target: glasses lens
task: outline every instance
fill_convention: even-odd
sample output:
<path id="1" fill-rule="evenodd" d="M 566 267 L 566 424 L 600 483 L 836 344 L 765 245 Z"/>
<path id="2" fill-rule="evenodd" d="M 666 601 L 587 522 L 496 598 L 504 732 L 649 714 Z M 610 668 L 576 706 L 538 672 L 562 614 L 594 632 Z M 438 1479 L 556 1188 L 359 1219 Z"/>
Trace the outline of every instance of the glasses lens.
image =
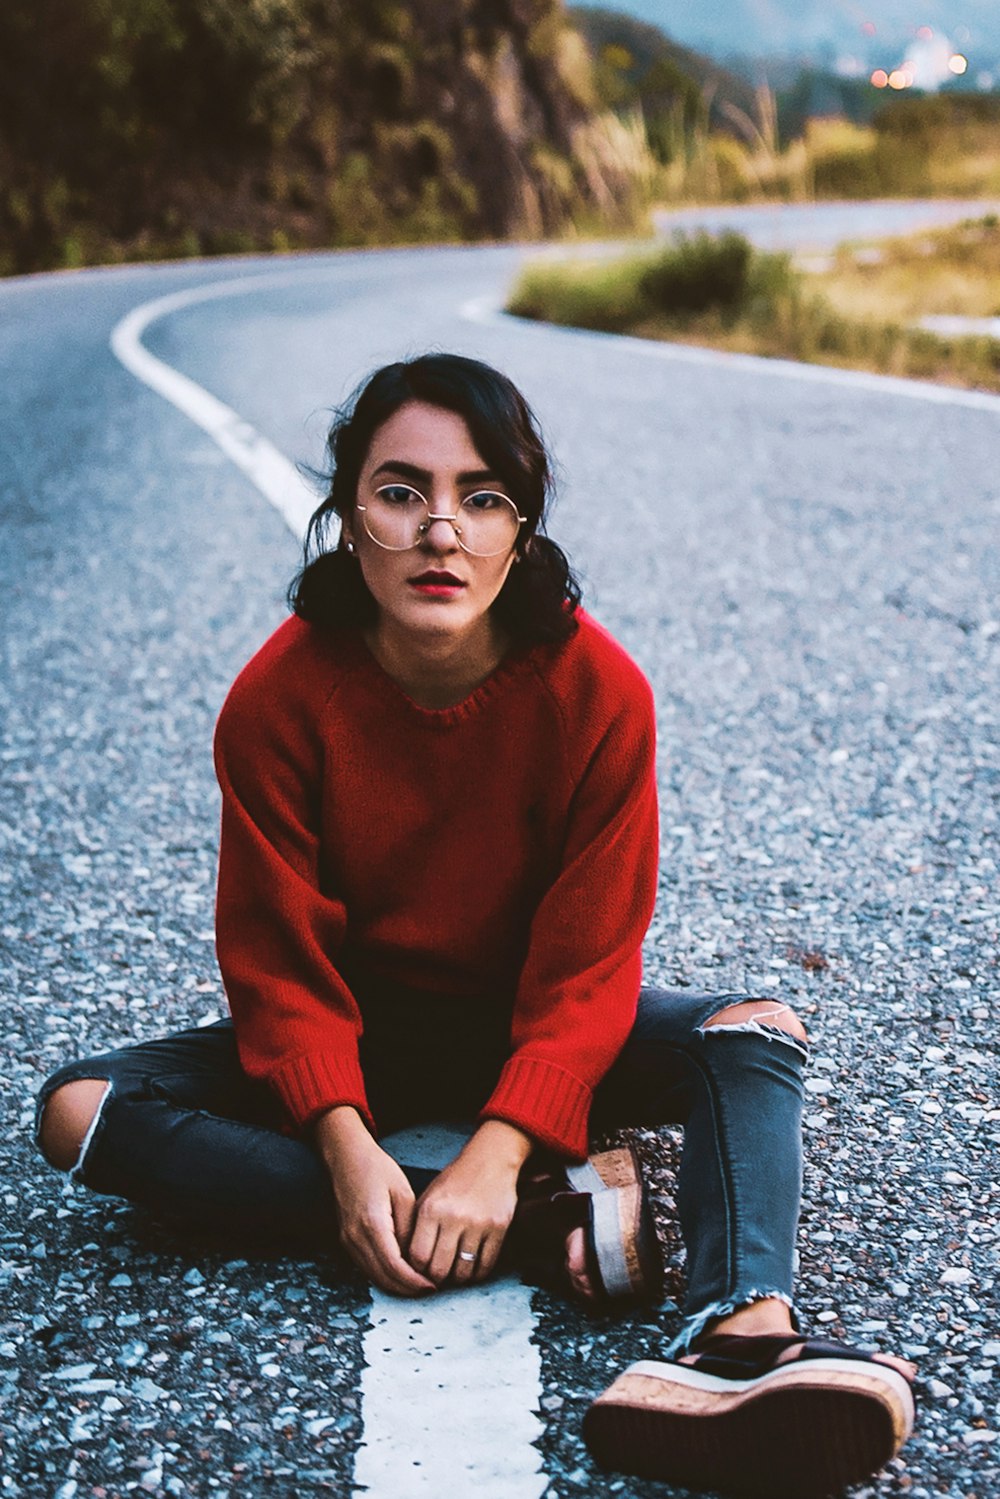
<path id="1" fill-rule="evenodd" d="M 365 526 L 373 541 L 384 548 L 392 550 L 406 550 L 418 544 L 427 518 L 427 505 L 420 493 L 405 485 L 394 484 L 381 487 L 369 500 L 364 512 Z"/>
<path id="2" fill-rule="evenodd" d="M 520 523 L 516 508 L 510 498 L 498 492 L 484 491 L 466 497 L 462 502 L 459 513 L 459 540 L 464 549 L 473 555 L 490 556 L 508 551 L 515 542 Z"/>

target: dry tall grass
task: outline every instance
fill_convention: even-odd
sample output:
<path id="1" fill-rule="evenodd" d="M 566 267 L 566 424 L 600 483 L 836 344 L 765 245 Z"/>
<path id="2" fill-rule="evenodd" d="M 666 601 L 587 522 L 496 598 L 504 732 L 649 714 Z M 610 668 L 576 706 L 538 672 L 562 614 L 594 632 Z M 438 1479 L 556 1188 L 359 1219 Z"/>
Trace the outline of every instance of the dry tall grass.
<path id="1" fill-rule="evenodd" d="M 811 281 L 837 311 L 849 318 L 888 318 L 911 324 L 928 315 L 952 315 L 983 318 L 1000 316 L 1000 221 L 993 215 L 961 225 L 881 242 L 876 246 L 842 247 L 829 267 L 811 277 Z"/>
<path id="2" fill-rule="evenodd" d="M 784 146 L 779 143 L 774 93 L 764 86 L 757 91 L 754 113 L 728 103 L 723 110 L 737 135 L 709 131 L 708 100 L 694 122 L 677 121 L 678 140 L 661 177 L 663 201 L 682 202 L 773 200 L 800 201 L 818 198 L 862 198 L 904 196 L 1000 197 L 1000 121 L 989 118 L 922 120 L 919 110 L 911 110 L 915 123 L 911 130 L 904 118 L 897 129 L 890 115 L 878 128 L 859 126 L 835 117 L 809 120 L 804 136 Z M 906 101 L 931 111 L 935 101 Z"/>

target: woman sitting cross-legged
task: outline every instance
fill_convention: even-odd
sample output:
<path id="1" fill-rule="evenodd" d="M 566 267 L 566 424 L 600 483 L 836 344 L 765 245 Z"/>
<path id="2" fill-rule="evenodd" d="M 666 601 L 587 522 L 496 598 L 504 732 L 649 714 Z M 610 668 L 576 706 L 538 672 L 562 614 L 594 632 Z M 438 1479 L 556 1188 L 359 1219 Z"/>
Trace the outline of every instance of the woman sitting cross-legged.
<path id="1" fill-rule="evenodd" d="M 233 1018 L 68 1065 L 47 1081 L 40 1098 L 40 1145 L 48 1160 L 90 1186 L 192 1224 L 342 1249 L 377 1287 L 406 1297 L 480 1283 L 502 1264 L 595 1305 L 659 1293 L 660 1256 L 634 1154 L 625 1149 L 588 1155 L 592 1138 L 615 1127 L 683 1122 L 686 1137 L 677 1193 L 689 1278 L 685 1323 L 660 1360 L 626 1370 L 588 1411 L 584 1434 L 601 1463 L 688 1485 L 792 1499 L 829 1493 L 876 1470 L 898 1450 L 912 1422 L 911 1365 L 799 1334 L 792 1307 L 805 1030 L 787 1004 L 755 996 L 641 988 L 640 948 L 654 906 L 658 851 L 653 706 L 647 682 L 620 646 L 584 610 L 564 553 L 544 534 L 549 462 L 530 409 L 505 376 L 472 359 L 437 353 L 377 370 L 332 427 L 330 491 L 315 514 L 288 618 L 237 678 L 220 716 L 215 746 L 223 804 L 217 911 L 218 956 Z M 476 1120 L 468 1142 L 439 1174 L 401 1168 L 379 1139 L 406 1124 L 448 1117 Z"/>

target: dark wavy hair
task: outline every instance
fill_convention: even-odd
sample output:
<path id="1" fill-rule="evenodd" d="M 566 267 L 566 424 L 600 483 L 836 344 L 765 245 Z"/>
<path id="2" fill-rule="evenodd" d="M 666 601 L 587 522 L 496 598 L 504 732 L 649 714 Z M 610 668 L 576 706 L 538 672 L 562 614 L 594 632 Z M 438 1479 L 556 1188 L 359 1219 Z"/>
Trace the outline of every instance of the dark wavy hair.
<path id="1" fill-rule="evenodd" d="M 543 531 L 553 487 L 550 461 L 535 418 L 520 392 L 506 376 L 481 361 L 449 353 L 429 353 L 375 370 L 336 414 L 327 441 L 329 468 L 323 476 L 328 491 L 307 526 L 303 564 L 289 588 L 288 601 L 297 616 L 323 627 L 364 626 L 374 622 L 378 610 L 356 560 L 347 552 L 336 526 L 355 506 L 360 475 L 375 432 L 407 402 L 419 401 L 454 412 L 464 420 L 478 452 L 503 483 L 526 519 L 515 546 L 519 562 L 511 569 L 492 607 L 493 615 L 518 644 L 562 642 L 574 633 L 581 590 L 564 553 Z"/>

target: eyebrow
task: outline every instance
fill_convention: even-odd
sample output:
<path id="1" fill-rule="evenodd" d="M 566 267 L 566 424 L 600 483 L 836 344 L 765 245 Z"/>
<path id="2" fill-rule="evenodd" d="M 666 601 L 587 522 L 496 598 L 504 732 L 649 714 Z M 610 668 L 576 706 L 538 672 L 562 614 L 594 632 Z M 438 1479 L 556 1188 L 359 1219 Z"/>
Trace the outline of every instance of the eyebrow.
<path id="1" fill-rule="evenodd" d="M 379 465 L 372 475 L 373 479 L 386 472 L 396 473 L 417 482 L 430 483 L 434 476 L 432 472 L 401 460 L 389 460 Z M 498 475 L 491 469 L 461 471 L 456 477 L 458 484 L 475 484 L 498 480 Z"/>

